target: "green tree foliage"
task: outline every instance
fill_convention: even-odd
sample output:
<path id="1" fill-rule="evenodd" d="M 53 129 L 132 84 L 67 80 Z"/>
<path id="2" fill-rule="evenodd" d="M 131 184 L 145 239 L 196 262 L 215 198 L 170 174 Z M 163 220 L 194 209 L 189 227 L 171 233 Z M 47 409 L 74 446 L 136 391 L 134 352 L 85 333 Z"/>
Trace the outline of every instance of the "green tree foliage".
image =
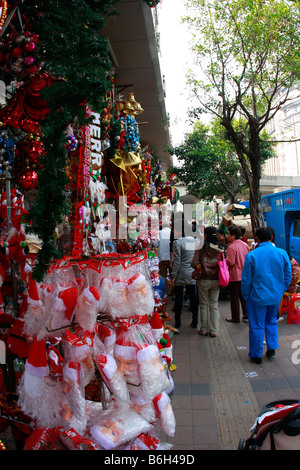
<path id="1" fill-rule="evenodd" d="M 218 118 L 221 124 L 226 130 L 227 136 L 234 146 L 246 181 L 249 186 L 252 225 L 254 230 L 261 224 L 260 203 L 260 183 L 263 159 L 261 141 L 261 134 L 269 120 L 274 117 L 283 104 L 291 99 L 290 91 L 299 78 L 300 68 L 300 28 L 300 12 L 294 3 L 283 0 L 226 0 L 221 2 L 213 0 L 187 0 L 188 13 L 185 20 L 194 32 L 193 48 L 195 55 L 195 61 L 201 73 L 190 74 L 189 79 L 200 105 L 196 112 L 209 112 Z M 242 118 L 246 125 L 235 128 L 234 122 Z"/>
<path id="2" fill-rule="evenodd" d="M 176 156 L 179 164 L 171 169 L 178 177 L 180 183 L 186 185 L 188 193 L 200 199 L 207 199 L 212 200 L 214 196 L 223 197 L 235 202 L 237 192 L 245 189 L 243 177 L 239 173 L 239 163 L 232 144 L 222 138 L 221 133 L 224 131 L 216 124 L 210 127 L 198 121 L 194 126 L 193 131 L 185 135 L 185 140 L 180 146 L 170 149 L 170 153 Z"/>
<path id="3" fill-rule="evenodd" d="M 52 259 L 57 259 L 60 255 L 55 246 L 54 232 L 55 228 L 69 211 L 65 188 L 68 181 L 65 172 L 67 153 L 63 145 L 65 141 L 64 132 L 68 124 L 73 124 L 75 118 L 80 126 L 87 122 L 86 104 L 90 105 L 92 109 L 101 112 L 105 104 L 105 96 L 111 85 L 108 73 L 111 68 L 107 39 L 101 32 L 107 16 L 113 13 L 117 0 L 44 0 L 36 2 L 28 0 L 21 5 L 21 11 L 28 19 L 27 27 L 39 35 L 38 59 L 44 63 L 42 71 L 46 72 L 56 79 L 49 87 L 42 90 L 42 97 L 48 101 L 50 111 L 46 120 L 40 122 L 40 126 L 46 153 L 41 163 L 43 167 L 39 174 L 38 195 L 30 213 L 33 223 L 31 228 L 43 241 L 42 249 L 38 252 L 37 265 L 33 274 L 38 280 L 42 279 Z"/>
<path id="4" fill-rule="evenodd" d="M 194 126 L 193 131 L 185 135 L 185 140 L 180 146 L 169 149 L 171 154 L 177 157 L 179 164 L 171 169 L 178 177 L 180 182 L 187 187 L 188 193 L 200 199 L 208 199 L 212 200 L 215 195 L 233 203 L 237 202 L 237 194 L 246 192 L 248 186 L 241 171 L 238 157 L 237 157 L 234 145 L 227 139 L 225 129 L 220 125 L 219 121 L 215 119 L 209 126 L 197 121 Z M 261 144 L 264 159 L 274 156 L 273 147 L 267 141 Z M 233 123 L 236 129 L 240 123 Z"/>

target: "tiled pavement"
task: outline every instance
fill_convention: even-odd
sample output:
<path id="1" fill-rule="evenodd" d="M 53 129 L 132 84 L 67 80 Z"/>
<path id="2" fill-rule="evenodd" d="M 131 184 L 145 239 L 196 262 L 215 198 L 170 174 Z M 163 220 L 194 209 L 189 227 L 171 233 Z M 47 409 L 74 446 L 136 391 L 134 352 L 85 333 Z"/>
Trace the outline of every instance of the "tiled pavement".
<path id="1" fill-rule="evenodd" d="M 262 407 L 269 402 L 284 399 L 300 399 L 300 364 L 293 364 L 293 357 L 300 362 L 300 354 L 292 345 L 295 340 L 299 340 L 298 348 L 300 352 L 300 324 L 287 324 L 286 316 L 278 322 L 279 332 L 279 347 L 274 358 L 269 359 L 264 356 L 262 365 L 255 364 L 248 359 L 248 323 L 242 322 L 237 324 L 226 322 L 225 318 L 230 316 L 229 300 L 220 300 L 220 329 L 218 337 L 214 338 L 200 336 L 195 329 L 190 328 L 191 312 L 185 306 L 182 315 L 182 325 L 179 335 L 174 335 L 172 339 L 174 358 L 173 363 L 178 367 L 172 374 L 175 386 L 174 390 L 170 396 L 176 419 L 176 432 L 174 437 L 166 439 L 173 444 L 172 450 L 237 450 L 240 438 L 246 438 L 250 435 L 249 431 Z M 168 299 L 168 312 L 172 316 L 173 301 Z"/>
<path id="2" fill-rule="evenodd" d="M 300 361 L 300 325 L 296 324 L 287 325 L 286 317 L 278 322 L 280 347 L 276 352 L 276 357 L 268 360 L 265 356 L 261 365 L 253 364 L 248 357 L 248 323 L 233 324 L 225 321 L 226 317 L 230 316 L 229 300 L 220 300 L 220 331 L 218 337 L 214 338 L 200 336 L 195 329 L 190 328 L 191 312 L 185 306 L 182 315 L 182 326 L 179 334 L 172 337 L 174 357 L 173 363 L 178 367 L 172 374 L 175 386 L 174 390 L 170 396 L 176 419 L 176 432 L 174 437 L 160 436 L 173 445 L 172 450 L 237 450 L 240 438 L 247 438 L 251 427 L 262 407 L 269 402 L 282 399 L 300 399 L 300 366 L 292 363 L 292 354 Z M 14 450 L 14 439 L 5 441 L 8 450 Z M 173 303 L 171 297 L 168 301 L 168 312 L 172 316 Z M 299 355 L 292 345 L 294 340 L 299 340 Z"/>

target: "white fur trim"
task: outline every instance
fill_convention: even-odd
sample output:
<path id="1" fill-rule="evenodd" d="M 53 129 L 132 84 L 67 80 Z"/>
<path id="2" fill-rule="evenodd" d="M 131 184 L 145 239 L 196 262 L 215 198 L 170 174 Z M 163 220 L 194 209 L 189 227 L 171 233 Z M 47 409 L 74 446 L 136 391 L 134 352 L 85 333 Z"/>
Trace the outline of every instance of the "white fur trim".
<path id="1" fill-rule="evenodd" d="M 144 276 L 140 274 L 140 275 L 136 277 L 137 278 L 132 281 L 129 278 L 128 285 L 128 289 L 130 290 L 136 288 L 140 285 L 144 284 L 146 280 L 145 276 Z"/>
<path id="2" fill-rule="evenodd" d="M 112 288 L 115 289 L 122 289 L 122 290 L 127 288 L 128 287 L 128 283 L 125 281 L 114 281 L 112 285 Z"/>
<path id="3" fill-rule="evenodd" d="M 114 349 L 114 355 L 122 357 L 126 359 L 136 359 L 137 355 L 136 350 L 138 348 L 131 346 L 127 346 L 121 345 L 116 343 Z"/>
<path id="4" fill-rule="evenodd" d="M 40 300 L 35 300 L 31 298 L 28 296 L 27 300 L 28 304 L 36 306 L 42 306 L 42 301 Z"/>
<path id="5" fill-rule="evenodd" d="M 66 310 L 66 307 L 62 299 L 55 295 L 54 297 L 53 304 L 53 308 L 55 311 L 62 312 Z"/>
<path id="6" fill-rule="evenodd" d="M 39 377 L 44 377 L 49 375 L 49 369 L 48 365 L 39 367 L 34 366 L 26 361 L 25 366 L 25 371 L 32 375 Z"/>
<path id="7" fill-rule="evenodd" d="M 83 292 L 83 296 L 87 298 L 87 300 L 95 306 L 97 306 L 99 302 L 94 296 L 90 290 L 88 289 L 90 288 L 86 288 Z"/>
<path id="8" fill-rule="evenodd" d="M 68 363 L 64 365 L 63 370 L 63 375 L 65 378 L 77 383 L 80 378 L 79 376 L 78 378 L 78 372 L 76 369 L 69 366 L 69 363 Z"/>
<path id="9" fill-rule="evenodd" d="M 137 359 L 139 363 L 143 361 L 143 360 L 150 359 L 158 355 L 159 353 L 158 347 L 154 345 L 149 345 L 141 349 L 139 349 L 137 353 Z"/>
<path id="10" fill-rule="evenodd" d="M 111 355 L 105 354 L 100 354 L 102 355 L 98 355 L 105 358 L 106 362 L 99 362 L 99 366 L 100 368 L 103 372 L 106 378 L 109 380 L 112 378 L 117 369 L 117 364 L 115 360 Z"/>
<path id="11" fill-rule="evenodd" d="M 158 410 L 161 411 L 170 403 L 170 399 L 168 395 L 166 393 L 162 392 L 160 398 L 156 400 L 156 405 Z"/>
<path id="12" fill-rule="evenodd" d="M 25 274 L 28 274 L 32 272 L 32 267 L 27 263 L 26 262 L 24 269 Z"/>

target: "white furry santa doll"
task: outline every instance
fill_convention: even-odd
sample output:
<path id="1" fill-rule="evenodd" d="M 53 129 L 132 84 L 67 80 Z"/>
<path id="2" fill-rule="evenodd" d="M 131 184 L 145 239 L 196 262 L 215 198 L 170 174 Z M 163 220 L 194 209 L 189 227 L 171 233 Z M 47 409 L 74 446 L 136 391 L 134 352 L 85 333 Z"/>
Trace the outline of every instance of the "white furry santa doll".
<path id="1" fill-rule="evenodd" d="M 130 306 L 128 303 L 128 284 L 126 280 L 116 279 L 108 282 L 102 282 L 102 291 L 100 295 L 102 294 L 104 298 L 108 299 L 107 307 L 107 311 L 109 316 L 112 320 L 119 318 L 128 318 L 132 314 L 130 310 Z"/>
<path id="2" fill-rule="evenodd" d="M 52 308 L 49 313 L 49 318 L 47 326 L 47 331 L 49 336 L 54 335 L 58 335 L 58 332 L 67 328 L 71 325 L 74 315 L 74 311 L 77 305 L 78 293 L 78 287 L 73 286 L 62 289 L 59 289 L 53 292 L 51 300 L 52 300 Z"/>
<path id="3" fill-rule="evenodd" d="M 83 329 L 93 332 L 97 319 L 98 310 L 100 297 L 98 290 L 94 286 L 90 286 L 85 288 L 79 297 L 75 314 L 75 319 Z"/>
<path id="4" fill-rule="evenodd" d="M 142 273 L 137 273 L 128 280 L 128 301 L 130 308 L 131 315 L 142 315 L 146 314 L 150 316 L 152 315 L 155 303 L 154 298 L 153 290 L 151 284 Z"/>
<path id="5" fill-rule="evenodd" d="M 84 388 L 82 384 L 81 371 L 81 364 L 77 361 L 70 361 L 64 365 L 63 370 L 63 382 L 62 382 L 64 398 L 62 402 L 62 415 L 65 429 L 74 429 L 81 435 L 83 435 L 86 429 L 87 422 L 87 418 L 85 406 L 86 406 Z"/>

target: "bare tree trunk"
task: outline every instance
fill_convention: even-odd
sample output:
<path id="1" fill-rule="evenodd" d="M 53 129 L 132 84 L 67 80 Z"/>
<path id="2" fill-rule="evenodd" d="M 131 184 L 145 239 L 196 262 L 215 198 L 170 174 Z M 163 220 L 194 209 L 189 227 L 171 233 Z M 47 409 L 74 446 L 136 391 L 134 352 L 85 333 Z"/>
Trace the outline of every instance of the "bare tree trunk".
<path id="1" fill-rule="evenodd" d="M 250 164 L 252 176 L 251 182 L 249 186 L 250 217 L 251 217 L 253 235 L 255 235 L 256 231 L 262 224 L 261 201 L 260 183 L 261 175 L 261 163 L 262 159 L 260 151 L 259 133 L 256 131 L 257 127 L 251 129 L 251 124 L 250 126 L 249 152 L 248 156 Z"/>
<path id="2" fill-rule="evenodd" d="M 261 199 L 260 185 L 261 173 L 261 158 L 259 140 L 259 133 L 257 130 L 257 124 L 254 120 L 250 125 L 250 132 L 249 147 L 246 148 L 244 144 L 244 133 L 239 133 L 234 130 L 230 120 L 223 117 L 221 124 L 226 128 L 228 137 L 234 145 L 245 180 L 249 187 L 249 195 L 250 213 L 253 235 L 255 235 L 256 231 L 262 224 L 261 209 L 260 199 Z"/>

